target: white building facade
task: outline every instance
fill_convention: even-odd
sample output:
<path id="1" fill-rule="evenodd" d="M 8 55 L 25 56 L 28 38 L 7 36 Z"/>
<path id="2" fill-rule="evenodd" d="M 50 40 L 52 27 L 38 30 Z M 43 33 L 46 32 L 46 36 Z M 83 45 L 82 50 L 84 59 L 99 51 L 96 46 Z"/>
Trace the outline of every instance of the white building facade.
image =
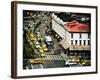
<path id="1" fill-rule="evenodd" d="M 64 27 L 66 23 L 67 23 L 69 22 L 64 22 L 58 17 L 54 14 L 52 14 L 52 28 L 61 38 L 62 36 L 62 39 L 66 40 L 68 42 L 68 46 L 70 46 L 69 49 L 70 50 L 90 50 L 90 43 L 91 45 L 90 40 L 90 32 L 71 32 Z"/>

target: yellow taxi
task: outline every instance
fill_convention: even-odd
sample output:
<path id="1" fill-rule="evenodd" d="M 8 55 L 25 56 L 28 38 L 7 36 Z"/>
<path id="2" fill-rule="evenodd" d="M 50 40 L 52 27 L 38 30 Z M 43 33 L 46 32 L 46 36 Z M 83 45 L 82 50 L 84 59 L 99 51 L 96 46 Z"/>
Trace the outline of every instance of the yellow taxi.
<path id="1" fill-rule="evenodd" d="M 42 47 L 46 47 L 46 46 L 45 42 L 42 42 L 41 45 Z"/>
<path id="2" fill-rule="evenodd" d="M 46 46 L 41 48 L 43 48 L 43 51 L 46 51 L 44 52 L 48 51 L 48 48 Z"/>
<path id="3" fill-rule="evenodd" d="M 30 37 L 34 37 L 34 34 L 32 33 L 30 33 Z"/>
<path id="4" fill-rule="evenodd" d="M 81 65 L 84 66 L 87 64 L 84 62 L 82 62 Z"/>
<path id="5" fill-rule="evenodd" d="M 40 43 L 36 40 L 35 39 L 34 44 L 38 44 Z"/>
<path id="6" fill-rule="evenodd" d="M 84 66 L 90 66 L 91 65 L 91 61 L 89 60 L 84 60 L 81 65 Z"/>
<path id="7" fill-rule="evenodd" d="M 41 45 L 43 47 L 41 48 L 45 51 L 48 51 L 48 48 L 47 48 L 45 43 L 43 41 Z"/>
<path id="8" fill-rule="evenodd" d="M 37 37 L 41 37 L 41 33 L 39 32 L 37 32 Z"/>
<path id="9" fill-rule="evenodd" d="M 33 41 L 38 40 L 34 37 L 32 37 L 31 40 L 35 40 Z"/>
<path id="10" fill-rule="evenodd" d="M 40 49 L 38 50 L 41 54 L 42 53 L 44 52 L 42 48 L 38 48 Z"/>
<path id="11" fill-rule="evenodd" d="M 41 55 L 41 57 L 46 57 L 47 55 L 43 53 L 39 55 Z"/>
<path id="12" fill-rule="evenodd" d="M 31 40 L 33 40 L 34 36 L 34 34 L 32 33 L 29 34 Z"/>
<path id="13" fill-rule="evenodd" d="M 29 62 L 32 64 L 43 64 L 43 61 L 41 60 L 29 59 Z"/>
<path id="14" fill-rule="evenodd" d="M 64 59 L 65 63 L 67 61 L 68 62 L 72 61 L 70 60 L 72 59 Z"/>
<path id="15" fill-rule="evenodd" d="M 75 59 L 75 60 L 78 64 L 80 61 L 79 57 L 78 59 Z"/>
<path id="16" fill-rule="evenodd" d="M 74 59 L 71 60 L 71 61 L 79 63 L 80 61 L 80 59 L 78 58 Z"/>
<path id="17" fill-rule="evenodd" d="M 43 38 L 39 37 L 36 39 L 43 41 Z"/>

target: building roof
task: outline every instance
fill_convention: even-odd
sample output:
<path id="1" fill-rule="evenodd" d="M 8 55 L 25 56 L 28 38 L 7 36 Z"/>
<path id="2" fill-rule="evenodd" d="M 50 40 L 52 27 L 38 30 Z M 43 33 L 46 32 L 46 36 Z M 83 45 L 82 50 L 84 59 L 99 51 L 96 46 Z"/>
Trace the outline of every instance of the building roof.
<path id="1" fill-rule="evenodd" d="M 64 25 L 65 29 L 66 29 L 70 32 L 90 32 L 89 29 L 89 24 L 87 23 L 79 23 L 78 21 L 74 20 L 70 22 L 69 22 Z"/>

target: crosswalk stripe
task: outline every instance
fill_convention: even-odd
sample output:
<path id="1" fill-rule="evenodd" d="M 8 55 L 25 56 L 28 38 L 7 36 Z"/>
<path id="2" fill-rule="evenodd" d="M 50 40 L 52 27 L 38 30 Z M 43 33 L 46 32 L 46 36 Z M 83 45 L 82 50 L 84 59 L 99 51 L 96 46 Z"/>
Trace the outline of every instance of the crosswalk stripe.
<path id="1" fill-rule="evenodd" d="M 64 59 L 59 55 L 48 55 L 45 57 L 41 59 L 48 60 L 59 60 L 57 59 L 61 60 Z"/>
<path id="2" fill-rule="evenodd" d="M 53 54 L 52 56 L 51 56 L 53 60 L 54 58 Z"/>
<path id="3" fill-rule="evenodd" d="M 55 61 L 56 59 L 56 57 L 54 56 Z"/>

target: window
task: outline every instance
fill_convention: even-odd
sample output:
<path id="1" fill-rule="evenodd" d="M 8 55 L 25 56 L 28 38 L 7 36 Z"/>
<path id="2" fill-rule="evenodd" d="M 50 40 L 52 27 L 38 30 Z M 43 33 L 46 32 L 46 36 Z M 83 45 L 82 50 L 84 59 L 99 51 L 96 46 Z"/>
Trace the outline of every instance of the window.
<path id="1" fill-rule="evenodd" d="M 90 38 L 90 34 L 88 34 L 88 38 Z"/>
<path id="2" fill-rule="evenodd" d="M 81 45 L 81 40 L 79 40 L 79 45 Z"/>
<path id="3" fill-rule="evenodd" d="M 73 45 L 73 40 L 71 40 L 71 45 Z"/>
<path id="4" fill-rule="evenodd" d="M 79 37 L 80 39 L 82 37 L 80 32 Z"/>
<path id="5" fill-rule="evenodd" d="M 90 40 L 88 40 L 88 45 L 90 45 Z"/>
<path id="6" fill-rule="evenodd" d="M 77 45 L 77 40 L 75 40 L 75 44 Z"/>
<path id="7" fill-rule="evenodd" d="M 73 38 L 73 33 L 71 33 L 71 38 Z"/>
<path id="8" fill-rule="evenodd" d="M 84 45 L 86 45 L 86 41 L 84 39 Z"/>

